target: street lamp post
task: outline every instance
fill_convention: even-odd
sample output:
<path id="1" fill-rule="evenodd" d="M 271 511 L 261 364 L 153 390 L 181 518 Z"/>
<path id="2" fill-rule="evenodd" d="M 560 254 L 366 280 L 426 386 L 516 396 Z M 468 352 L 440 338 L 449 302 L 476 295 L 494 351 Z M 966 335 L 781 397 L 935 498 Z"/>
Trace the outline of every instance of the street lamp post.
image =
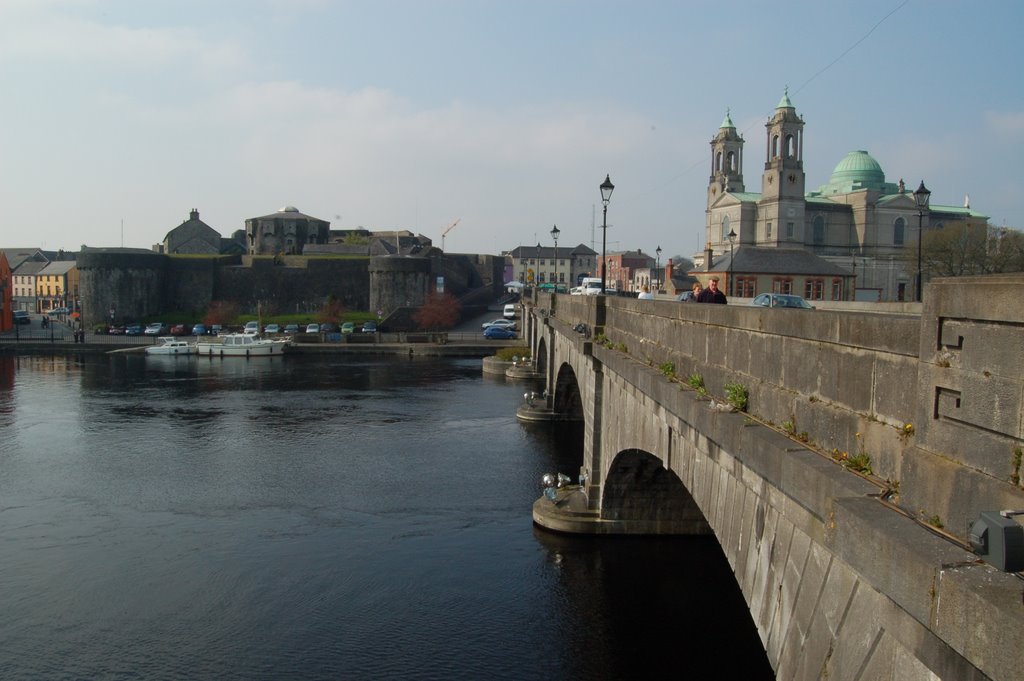
<path id="1" fill-rule="evenodd" d="M 931 192 L 926 188 L 922 180 L 918 188 L 913 194 L 918 210 L 919 223 L 917 253 L 916 299 L 917 303 L 922 301 L 922 252 L 923 230 L 923 219 L 925 211 L 928 207 Z"/>
<path id="2" fill-rule="evenodd" d="M 555 250 L 554 255 L 554 283 L 555 285 L 554 292 L 558 294 L 558 257 L 557 244 L 560 231 L 557 227 L 557 225 L 554 225 L 550 233 L 554 242 L 554 246 Z"/>
<path id="3" fill-rule="evenodd" d="M 606 292 L 606 244 L 607 222 L 607 209 L 614 187 L 610 179 L 610 175 L 606 174 L 606 179 L 600 186 L 603 208 L 602 241 L 601 285 L 601 292 L 603 296 Z"/>
<path id="4" fill-rule="evenodd" d="M 734 293 L 733 278 L 733 245 L 737 235 L 731 227 L 729 234 L 727 235 L 730 245 L 730 258 L 728 272 L 728 283 L 729 297 L 732 297 Z"/>
<path id="5" fill-rule="evenodd" d="M 662 251 L 659 244 L 656 248 L 656 257 L 655 280 L 655 293 L 660 292 L 660 255 Z"/>
<path id="6" fill-rule="evenodd" d="M 542 272 L 541 271 L 541 245 L 539 241 L 536 246 L 537 250 L 537 254 L 536 258 L 537 264 L 537 268 L 535 278 L 535 285 L 539 290 L 541 282 L 540 280 Z"/>

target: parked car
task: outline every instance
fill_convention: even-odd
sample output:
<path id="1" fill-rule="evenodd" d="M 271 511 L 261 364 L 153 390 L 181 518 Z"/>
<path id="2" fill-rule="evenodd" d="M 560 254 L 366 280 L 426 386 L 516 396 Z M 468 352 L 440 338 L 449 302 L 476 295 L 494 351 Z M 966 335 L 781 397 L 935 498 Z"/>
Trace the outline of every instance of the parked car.
<path id="1" fill-rule="evenodd" d="M 294 334 L 299 333 L 299 326 L 293 323 L 291 324 L 287 324 L 284 329 L 284 334 Z"/>
<path id="2" fill-rule="evenodd" d="M 210 326 L 209 333 L 214 336 L 219 336 L 223 331 L 223 326 L 220 324 L 214 324 Z"/>
<path id="3" fill-rule="evenodd" d="M 317 323 L 311 323 L 306 326 L 305 333 L 310 334 L 318 334 L 320 331 L 320 325 Z"/>
<path id="4" fill-rule="evenodd" d="M 353 322 L 344 322 L 341 327 L 341 334 L 349 334 L 354 333 L 355 327 Z"/>
<path id="5" fill-rule="evenodd" d="M 144 335 L 151 335 L 158 336 L 167 334 L 168 326 L 161 322 L 154 322 L 147 325 L 144 331 Z"/>
<path id="6" fill-rule="evenodd" d="M 516 319 L 516 305 L 512 303 L 504 305 L 503 314 L 504 319 Z"/>
<path id="7" fill-rule="evenodd" d="M 499 339 L 504 340 L 516 338 L 516 333 L 512 330 L 507 328 L 503 328 L 499 326 L 492 326 L 484 330 L 483 334 L 486 339 Z"/>
<path id="8" fill-rule="evenodd" d="M 125 335 L 125 326 L 111 325 L 108 330 L 108 334 L 115 335 Z"/>
<path id="9" fill-rule="evenodd" d="M 138 324 L 133 324 L 125 327 L 124 331 L 125 335 L 143 335 L 143 327 Z"/>
<path id="10" fill-rule="evenodd" d="M 188 335 L 188 329 L 185 324 L 174 324 L 170 329 L 170 335 L 175 336 L 179 336 Z"/>
<path id="11" fill-rule="evenodd" d="M 373 321 L 367 321 L 362 324 L 361 329 L 363 333 L 376 333 L 377 329 L 377 324 Z"/>
<path id="12" fill-rule="evenodd" d="M 752 306 L 767 307 L 772 307 L 804 309 L 816 309 L 803 298 L 799 296 L 789 294 L 767 293 L 763 293 L 756 296 L 750 303 Z"/>
<path id="13" fill-rule="evenodd" d="M 193 326 L 192 331 L 192 335 L 199 336 L 206 335 L 207 329 L 205 325 L 200 323 Z"/>
<path id="14" fill-rule="evenodd" d="M 517 330 L 517 325 L 515 321 L 501 318 L 482 323 L 482 329 L 486 330 L 488 327 L 497 326 L 510 329 L 514 331 Z"/>
<path id="15" fill-rule="evenodd" d="M 22 310 L 16 310 L 13 314 L 13 319 L 14 323 L 19 324 L 24 324 L 31 325 L 31 320 L 28 311 Z"/>
<path id="16" fill-rule="evenodd" d="M 265 326 L 264 332 L 270 334 L 276 334 L 281 332 L 280 324 L 272 323 Z"/>
<path id="17" fill-rule="evenodd" d="M 337 325 L 330 323 L 320 323 L 320 333 L 333 333 L 338 331 Z"/>
<path id="18" fill-rule="evenodd" d="M 243 333 L 249 335 L 255 335 L 259 333 L 259 321 L 249 321 L 244 325 Z"/>

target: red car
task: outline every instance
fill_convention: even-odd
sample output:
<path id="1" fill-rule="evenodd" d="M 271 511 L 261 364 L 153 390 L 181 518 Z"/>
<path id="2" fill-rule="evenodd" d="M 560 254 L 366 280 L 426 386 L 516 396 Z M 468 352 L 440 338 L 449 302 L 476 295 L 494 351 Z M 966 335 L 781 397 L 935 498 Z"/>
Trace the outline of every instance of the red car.
<path id="1" fill-rule="evenodd" d="M 176 324 L 171 327 L 170 332 L 171 336 L 177 336 L 190 335 L 191 329 L 184 324 Z"/>

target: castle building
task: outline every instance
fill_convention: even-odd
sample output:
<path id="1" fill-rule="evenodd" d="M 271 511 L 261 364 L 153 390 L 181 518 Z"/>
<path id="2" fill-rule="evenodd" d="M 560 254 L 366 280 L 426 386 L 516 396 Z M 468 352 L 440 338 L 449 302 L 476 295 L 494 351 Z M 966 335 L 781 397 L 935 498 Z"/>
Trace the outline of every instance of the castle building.
<path id="1" fill-rule="evenodd" d="M 277 212 L 269 215 L 247 219 L 245 223 L 246 246 L 248 255 L 293 255 L 302 254 L 307 244 L 327 244 L 329 239 L 329 222 L 304 214 L 293 206 L 286 206 Z"/>
<path id="2" fill-rule="evenodd" d="M 804 168 L 804 120 L 796 110 L 786 91 L 767 124 L 760 192 L 747 192 L 743 175 L 744 139 L 736 130 L 728 112 L 711 143 L 711 171 L 707 191 L 706 226 L 706 254 L 697 258 L 702 267 L 696 272 L 721 273 L 732 279 L 725 288 L 745 297 L 766 291 L 791 292 L 813 299 L 898 301 L 914 299 L 917 271 L 914 257 L 921 231 L 936 230 L 952 224 L 987 226 L 988 217 L 969 208 L 932 204 L 920 210 L 903 181 L 889 184 L 879 163 L 866 151 L 852 151 L 837 164 L 828 182 L 808 193 Z"/>
<path id="3" fill-rule="evenodd" d="M 168 254 L 219 254 L 222 250 L 222 238 L 218 232 L 201 220 L 197 209 L 191 209 L 189 219 L 167 233 L 159 251 Z"/>

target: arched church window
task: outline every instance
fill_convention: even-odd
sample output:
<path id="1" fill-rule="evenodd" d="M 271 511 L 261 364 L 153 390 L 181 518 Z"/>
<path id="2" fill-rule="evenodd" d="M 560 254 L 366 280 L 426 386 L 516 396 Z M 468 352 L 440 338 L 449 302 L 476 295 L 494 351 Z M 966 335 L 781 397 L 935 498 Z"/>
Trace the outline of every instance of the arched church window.
<path id="1" fill-rule="evenodd" d="M 721 241 L 728 241 L 728 234 L 730 230 L 730 222 L 728 216 L 724 216 L 722 222 Z"/>
<path id="2" fill-rule="evenodd" d="M 796 155 L 796 148 L 795 139 L 793 135 L 787 135 L 785 139 L 785 154 L 787 158 L 794 158 Z"/>
<path id="3" fill-rule="evenodd" d="M 715 160 L 715 171 L 719 173 L 722 169 L 722 154 L 720 151 L 716 153 Z"/>
<path id="4" fill-rule="evenodd" d="M 730 151 L 727 158 L 728 164 L 728 171 L 731 173 L 735 173 L 737 170 L 737 163 L 736 156 L 735 152 Z"/>
<path id="5" fill-rule="evenodd" d="M 820 214 L 814 218 L 813 225 L 813 243 L 816 245 L 824 244 L 825 240 L 825 223 L 824 219 Z"/>
<path id="6" fill-rule="evenodd" d="M 771 158 L 777 158 L 779 154 L 779 139 L 778 135 L 773 135 L 771 142 L 771 152 L 770 154 Z"/>
<path id="7" fill-rule="evenodd" d="M 894 245 L 899 246 L 904 245 L 905 239 L 906 220 L 902 217 L 896 219 L 894 226 L 894 232 L 893 241 Z"/>

